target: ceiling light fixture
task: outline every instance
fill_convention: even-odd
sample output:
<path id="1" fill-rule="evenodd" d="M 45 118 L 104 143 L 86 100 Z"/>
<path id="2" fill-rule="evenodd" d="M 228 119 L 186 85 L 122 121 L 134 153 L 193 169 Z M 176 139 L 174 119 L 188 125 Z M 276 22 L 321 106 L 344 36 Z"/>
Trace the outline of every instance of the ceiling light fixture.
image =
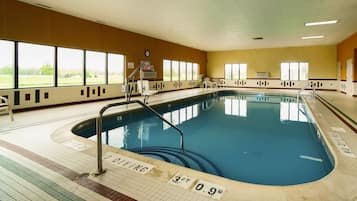
<path id="1" fill-rule="evenodd" d="M 331 21 L 327 21 L 313 22 L 305 23 L 305 26 L 314 26 L 321 25 L 334 24 L 338 22 L 338 20 L 329 20 Z"/>
<path id="2" fill-rule="evenodd" d="M 320 39 L 325 37 L 322 35 L 317 35 L 315 36 L 305 36 L 300 39 L 305 39 L 303 40 L 308 39 Z"/>

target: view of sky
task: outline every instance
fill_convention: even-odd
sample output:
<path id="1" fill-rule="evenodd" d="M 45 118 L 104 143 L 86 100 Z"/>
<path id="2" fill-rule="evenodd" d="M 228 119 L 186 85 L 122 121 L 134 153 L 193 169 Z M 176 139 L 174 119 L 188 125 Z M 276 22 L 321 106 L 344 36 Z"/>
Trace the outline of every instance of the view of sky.
<path id="1" fill-rule="evenodd" d="M 19 47 L 18 54 L 19 58 L 18 60 L 19 64 L 19 68 L 25 69 L 38 68 L 48 64 L 52 66 L 54 66 L 54 47 L 42 45 L 37 45 L 25 43 L 18 43 L 18 49 Z"/>
<path id="2" fill-rule="evenodd" d="M 4 67 L 5 66 L 13 65 L 14 63 L 14 42 L 0 40 L 0 68 Z"/>
<path id="3" fill-rule="evenodd" d="M 84 62 L 83 60 L 84 56 L 84 51 L 82 50 L 65 48 L 61 48 L 59 47 L 57 51 L 58 51 L 58 68 L 61 69 L 66 70 L 75 69 L 73 68 L 80 70 L 83 68 Z"/>

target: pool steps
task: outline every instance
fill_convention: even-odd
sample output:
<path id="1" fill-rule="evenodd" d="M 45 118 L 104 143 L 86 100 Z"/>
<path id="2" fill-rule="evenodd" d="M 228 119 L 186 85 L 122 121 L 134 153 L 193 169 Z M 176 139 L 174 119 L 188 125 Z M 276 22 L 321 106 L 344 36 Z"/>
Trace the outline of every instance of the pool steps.
<path id="1" fill-rule="evenodd" d="M 179 165 L 204 172 L 220 176 L 223 176 L 219 168 L 205 157 L 192 151 L 186 149 L 183 152 L 182 149 L 172 147 L 156 146 L 150 146 L 152 147 L 135 148 L 131 148 L 126 150 L 133 152 L 161 160 Z"/>

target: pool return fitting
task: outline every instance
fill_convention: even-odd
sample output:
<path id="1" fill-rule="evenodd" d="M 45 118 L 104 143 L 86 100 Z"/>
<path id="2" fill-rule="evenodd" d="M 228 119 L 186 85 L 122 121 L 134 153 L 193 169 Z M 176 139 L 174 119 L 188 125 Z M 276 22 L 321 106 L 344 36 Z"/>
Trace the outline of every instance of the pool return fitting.
<path id="1" fill-rule="evenodd" d="M 163 121 L 172 127 L 179 132 L 180 136 L 180 146 L 183 153 L 184 151 L 184 135 L 183 131 L 174 125 L 169 121 L 167 120 L 155 110 L 154 109 L 143 102 L 139 100 L 127 100 L 127 101 L 109 104 L 105 106 L 99 111 L 99 115 L 96 119 L 96 126 L 97 146 L 97 171 L 92 175 L 97 176 L 98 176 L 105 173 L 105 169 L 103 169 L 103 163 L 102 158 L 103 154 L 102 145 L 102 124 L 103 114 L 107 109 L 118 106 L 126 105 L 134 103 L 137 103 L 148 111 L 153 113 L 154 114 Z"/>

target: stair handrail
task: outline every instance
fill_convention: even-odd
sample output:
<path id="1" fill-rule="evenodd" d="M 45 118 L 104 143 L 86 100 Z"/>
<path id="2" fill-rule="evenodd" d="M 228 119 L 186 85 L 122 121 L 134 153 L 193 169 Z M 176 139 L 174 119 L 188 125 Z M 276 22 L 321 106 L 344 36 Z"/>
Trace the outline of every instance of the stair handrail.
<path id="1" fill-rule="evenodd" d="M 135 76 L 141 69 L 141 67 L 139 67 L 135 68 L 126 78 L 123 86 L 124 87 L 123 90 L 124 88 L 125 97 L 126 101 L 130 101 L 132 95 L 133 87 L 134 86 L 132 86 L 134 82 Z"/>
<path id="2" fill-rule="evenodd" d="M 135 103 L 139 104 L 141 106 L 147 110 L 153 113 L 163 121 L 179 132 L 180 136 L 180 146 L 183 152 L 184 152 L 184 136 L 183 131 L 174 125 L 169 121 L 167 120 L 155 110 L 151 107 L 139 100 L 128 100 L 130 101 L 126 101 L 114 103 L 109 104 L 101 108 L 101 109 L 97 118 L 96 119 L 96 126 L 97 146 L 97 172 L 93 174 L 97 176 L 106 172 L 103 168 L 102 155 L 102 125 L 103 113 L 108 109 L 112 107 L 113 107 Z"/>
<path id="3" fill-rule="evenodd" d="M 302 88 L 301 86 L 301 88 L 297 93 L 297 102 L 300 96 L 300 93 L 301 95 L 303 91 L 308 87 L 309 87 L 309 82 L 308 79 Z"/>

